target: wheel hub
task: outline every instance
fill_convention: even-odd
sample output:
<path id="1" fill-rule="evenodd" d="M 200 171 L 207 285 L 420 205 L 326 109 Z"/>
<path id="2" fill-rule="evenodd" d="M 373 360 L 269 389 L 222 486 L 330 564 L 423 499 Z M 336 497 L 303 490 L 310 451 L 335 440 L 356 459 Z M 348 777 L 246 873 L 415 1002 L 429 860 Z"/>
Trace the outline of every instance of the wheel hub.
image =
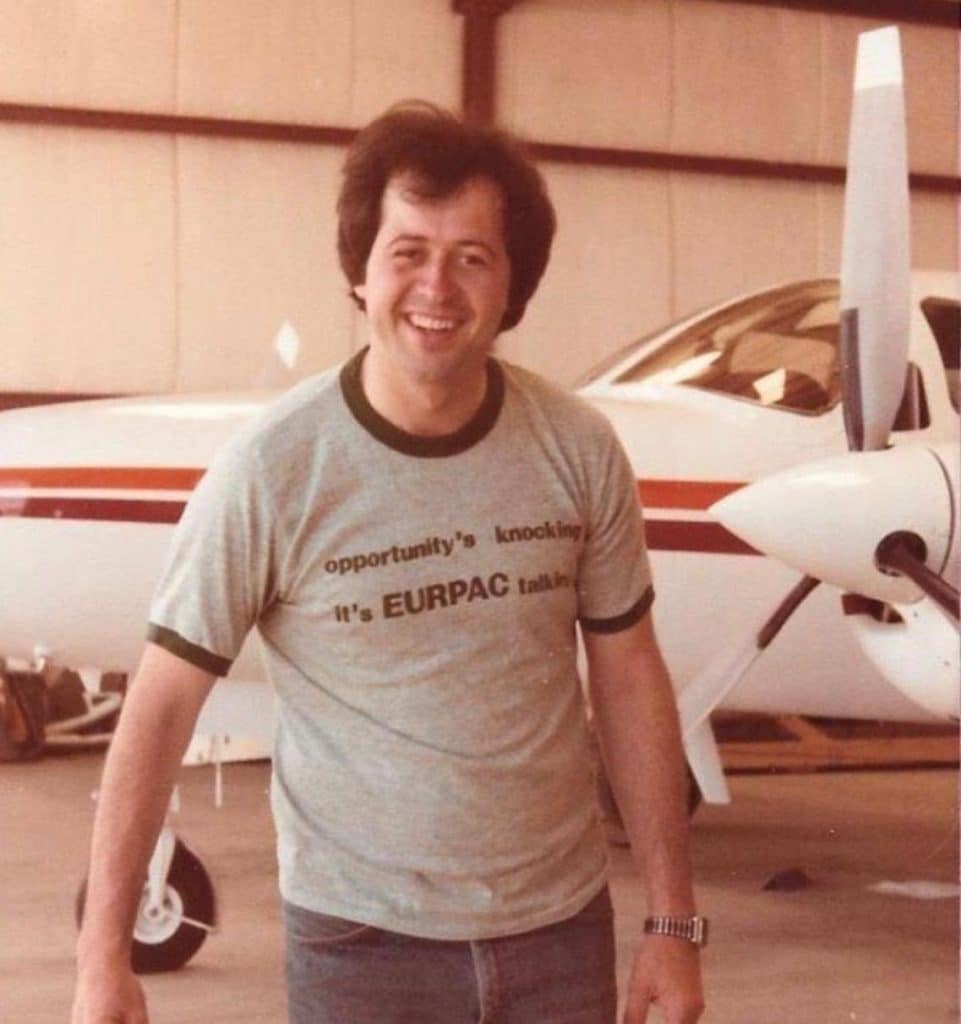
<path id="1" fill-rule="evenodd" d="M 137 941 L 150 945 L 162 944 L 174 935 L 183 922 L 184 916 L 183 902 L 178 892 L 169 886 L 165 886 L 160 904 L 151 907 L 149 903 L 149 892 L 146 886 L 142 894 L 134 931 L 134 937 Z"/>

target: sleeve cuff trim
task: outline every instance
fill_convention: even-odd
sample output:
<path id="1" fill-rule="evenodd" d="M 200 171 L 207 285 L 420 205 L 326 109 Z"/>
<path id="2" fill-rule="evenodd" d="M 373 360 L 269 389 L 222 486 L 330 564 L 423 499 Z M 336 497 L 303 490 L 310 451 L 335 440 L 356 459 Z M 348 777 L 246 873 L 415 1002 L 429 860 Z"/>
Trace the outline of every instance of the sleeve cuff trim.
<path id="1" fill-rule="evenodd" d="M 642 619 L 652 606 L 654 598 L 653 586 L 649 586 L 635 604 L 623 614 L 612 618 L 592 618 L 580 617 L 580 623 L 583 630 L 595 633 L 617 633 L 629 628 Z"/>
<path id="2" fill-rule="evenodd" d="M 194 666 L 219 677 L 226 676 L 232 664 L 232 660 L 224 658 L 188 641 L 171 629 L 149 622 L 147 633 L 147 639 Z"/>

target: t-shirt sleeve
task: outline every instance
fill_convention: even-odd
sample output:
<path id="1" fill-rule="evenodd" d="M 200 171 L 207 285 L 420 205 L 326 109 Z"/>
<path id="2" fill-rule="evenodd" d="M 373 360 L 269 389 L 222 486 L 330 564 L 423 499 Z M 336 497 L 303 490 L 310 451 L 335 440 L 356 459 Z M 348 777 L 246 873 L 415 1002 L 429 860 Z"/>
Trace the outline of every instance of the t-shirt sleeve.
<path id="1" fill-rule="evenodd" d="M 196 488 L 175 531 L 150 610 L 147 638 L 196 666 L 220 676 L 227 674 L 247 635 L 271 598 L 276 521 L 255 453 L 249 444 L 233 443 L 218 455 Z"/>
<path id="2" fill-rule="evenodd" d="M 613 633 L 630 627 L 645 615 L 653 602 L 654 594 L 650 566 L 645 542 L 642 510 L 636 481 L 628 459 L 612 430 L 607 437 L 595 466 L 590 493 L 590 525 L 579 567 L 578 584 L 578 616 L 582 628 L 590 632 Z"/>

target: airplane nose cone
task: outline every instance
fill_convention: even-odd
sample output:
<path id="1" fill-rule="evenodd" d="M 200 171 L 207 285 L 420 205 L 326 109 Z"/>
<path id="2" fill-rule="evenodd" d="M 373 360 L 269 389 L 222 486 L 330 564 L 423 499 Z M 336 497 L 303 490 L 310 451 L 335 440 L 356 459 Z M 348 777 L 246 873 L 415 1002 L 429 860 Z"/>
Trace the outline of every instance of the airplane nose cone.
<path id="1" fill-rule="evenodd" d="M 726 528 L 764 553 L 810 575 L 844 589 L 890 603 L 912 603 L 922 596 L 918 586 L 905 578 L 878 569 L 875 559 L 879 544 L 893 533 L 915 534 L 923 542 L 927 567 L 943 574 L 951 546 L 953 521 L 951 485 L 937 456 L 926 448 L 914 446 L 875 452 L 852 453 L 799 466 L 762 479 L 713 504 L 710 511 Z"/>

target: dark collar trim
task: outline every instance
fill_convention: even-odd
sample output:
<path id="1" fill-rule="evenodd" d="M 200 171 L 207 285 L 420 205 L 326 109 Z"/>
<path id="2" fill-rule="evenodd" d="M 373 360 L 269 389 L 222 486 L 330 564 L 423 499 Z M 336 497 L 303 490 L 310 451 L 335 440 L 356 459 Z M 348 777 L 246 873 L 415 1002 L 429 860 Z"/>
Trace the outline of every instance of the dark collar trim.
<path id="1" fill-rule="evenodd" d="M 505 389 L 503 370 L 495 359 L 489 358 L 487 362 L 487 388 L 481 405 L 469 422 L 452 434 L 437 436 L 423 436 L 408 433 L 392 423 L 375 410 L 366 397 L 362 386 L 361 367 L 367 350 L 367 346 L 343 365 L 340 375 L 341 390 L 351 412 L 360 425 L 377 440 L 403 454 L 424 458 L 435 458 L 456 455 L 468 450 L 485 437 L 495 425 L 503 404 Z"/>

